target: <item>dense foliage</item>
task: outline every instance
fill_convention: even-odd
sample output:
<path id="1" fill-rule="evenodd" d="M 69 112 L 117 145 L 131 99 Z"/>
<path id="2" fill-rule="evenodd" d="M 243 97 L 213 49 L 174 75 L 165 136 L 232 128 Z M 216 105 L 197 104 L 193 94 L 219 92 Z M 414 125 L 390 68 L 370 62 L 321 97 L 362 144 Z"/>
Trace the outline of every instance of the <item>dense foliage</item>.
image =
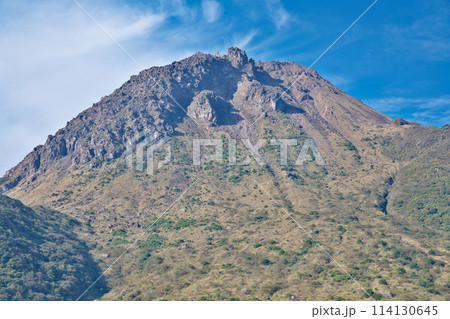
<path id="1" fill-rule="evenodd" d="M 78 222 L 59 213 L 41 208 L 32 209 L 13 199 L 0 195 L 0 300 L 74 300 L 99 276 L 98 268 L 89 255 L 87 246 L 76 237 L 73 231 Z M 95 287 L 89 293 L 89 298 L 95 298 L 101 289 Z"/>

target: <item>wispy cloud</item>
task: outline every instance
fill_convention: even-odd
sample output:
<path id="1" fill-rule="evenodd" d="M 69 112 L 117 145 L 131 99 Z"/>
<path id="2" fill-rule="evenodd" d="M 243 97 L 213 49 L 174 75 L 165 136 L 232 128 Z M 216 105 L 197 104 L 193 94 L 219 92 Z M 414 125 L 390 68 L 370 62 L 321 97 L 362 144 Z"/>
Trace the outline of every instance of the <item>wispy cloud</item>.
<path id="1" fill-rule="evenodd" d="M 251 30 L 243 37 L 239 37 L 235 40 L 233 45 L 238 47 L 241 48 L 245 48 L 254 38 L 257 34 L 257 31 L 255 30 Z"/>
<path id="2" fill-rule="evenodd" d="M 383 111 L 394 111 L 402 109 L 413 106 L 416 108 L 423 110 L 433 109 L 440 108 L 448 108 L 450 111 L 450 95 L 444 95 L 444 96 L 428 98 L 418 98 L 396 97 L 390 97 L 375 99 L 370 99 L 366 101 L 373 103 Z"/>
<path id="3" fill-rule="evenodd" d="M 450 123 L 450 95 L 438 96 L 440 97 L 422 98 L 394 97 L 390 97 L 375 99 L 370 99 L 363 101 L 368 105 L 392 117 L 397 117 L 402 116 L 407 120 L 427 125 L 431 125 L 434 123 L 440 123 L 437 125 L 442 126 Z"/>
<path id="4" fill-rule="evenodd" d="M 47 135 L 64 126 L 66 122 L 125 82 L 130 76 L 140 71 L 134 63 L 71 1 L 48 0 L 34 1 L 21 0 L 9 1 L 0 1 L 0 134 L 0 174 L 17 163 L 37 144 L 45 142 Z M 78 0 L 143 66 L 164 65 L 188 56 L 198 51 L 208 52 L 223 51 L 232 45 L 244 48 L 251 57 L 263 60 L 292 60 L 305 64 L 312 62 L 328 43 L 319 43 L 331 26 L 324 19 L 317 20 L 316 16 L 345 16 L 347 12 L 335 12 L 341 5 L 324 8 L 318 4 L 268 0 L 262 2 L 237 0 L 226 2 L 211 0 L 193 1 L 177 0 L 129 1 Z M 418 14 L 420 21 L 413 25 L 401 24 L 387 27 L 395 31 L 387 44 L 400 42 L 405 51 L 431 55 L 435 59 L 448 58 L 450 21 L 447 3 L 433 0 L 436 4 L 435 13 L 431 9 L 426 15 Z M 439 123 L 448 122 L 448 112 L 441 108 L 420 110 L 417 104 L 410 101 L 411 111 L 406 107 L 402 110 L 412 121 L 422 116 L 426 121 L 438 115 Z M 347 77 L 332 74 L 347 74 L 334 66 L 321 70 L 330 81 L 346 90 L 350 78 L 352 86 L 357 87 L 356 75 L 350 70 Z M 346 54 L 341 64 L 355 65 Z M 398 90 L 387 94 L 408 96 Z M 446 70 L 439 69 L 442 75 L 438 80 L 445 79 Z M 363 65 L 354 69 L 363 70 Z M 305 6 L 308 11 L 299 10 Z M 434 93 L 441 88 L 434 88 Z"/>
<path id="5" fill-rule="evenodd" d="M 385 25 L 385 37 L 392 46 L 391 51 L 403 52 L 406 57 L 412 56 L 421 58 L 423 60 L 448 60 L 450 57 L 450 8 L 448 1 L 430 1 L 419 5 L 423 6 L 423 11 L 422 16 L 409 24 L 404 25 L 394 24 Z"/>
<path id="6" fill-rule="evenodd" d="M 141 71 L 73 2 L 50 0 L 36 2 L 19 1 L 0 1 L 0 43 L 4 44 L 0 51 L 0 143 L 0 176 L 7 169 L 18 163 L 35 145 L 44 143 L 49 134 L 64 126 L 66 122 L 121 85 L 132 75 Z M 251 30 L 242 37 L 235 36 L 229 23 L 219 23 L 219 18 L 224 12 L 221 3 L 206 0 L 202 4 L 190 5 L 181 0 L 159 1 L 153 6 L 133 6 L 116 2 L 112 3 L 80 1 L 93 16 L 144 66 L 164 65 L 188 56 L 197 51 L 213 52 L 218 48 L 223 49 L 237 41 L 240 46 L 246 46 L 256 34 Z M 216 21 L 219 25 L 209 29 L 204 29 L 205 19 L 210 22 Z"/>
<path id="7" fill-rule="evenodd" d="M 280 29 L 288 25 L 289 23 L 293 21 L 293 17 L 285 8 L 283 4 L 280 0 L 266 0 L 266 2 L 268 9 L 269 14 L 273 22 L 277 28 L 278 29 Z"/>
<path id="8" fill-rule="evenodd" d="M 0 12 L 8 12 L 8 15 L 0 14 L 0 41 L 3 45 L 0 52 L 0 147 L 2 158 L 0 162 L 0 176 L 8 168 L 17 163 L 35 146 L 45 142 L 47 135 L 64 126 L 66 122 L 107 94 L 111 92 L 139 70 L 91 20 L 72 3 L 53 1 L 35 2 L 23 1 L 5 2 L 0 2 Z M 138 39 L 149 36 L 164 24 L 167 15 L 163 12 L 135 11 L 126 7 L 110 7 L 101 9 L 95 6 L 90 8 L 109 32 L 121 42 L 136 49 L 139 43 Z M 155 51 L 152 56 L 164 56 L 162 63 L 170 63 L 171 54 L 162 55 Z"/>
<path id="9" fill-rule="evenodd" d="M 202 2 L 202 11 L 203 15 L 208 23 L 212 23 L 218 20 L 221 15 L 223 12 L 223 8 L 221 4 L 219 2 L 211 0 L 205 0 L 203 1 Z"/>
<path id="10" fill-rule="evenodd" d="M 349 78 L 338 74 L 331 74 L 325 73 L 320 75 L 325 79 L 329 81 L 335 86 L 341 89 L 346 89 L 347 87 L 350 83 L 351 82 Z"/>

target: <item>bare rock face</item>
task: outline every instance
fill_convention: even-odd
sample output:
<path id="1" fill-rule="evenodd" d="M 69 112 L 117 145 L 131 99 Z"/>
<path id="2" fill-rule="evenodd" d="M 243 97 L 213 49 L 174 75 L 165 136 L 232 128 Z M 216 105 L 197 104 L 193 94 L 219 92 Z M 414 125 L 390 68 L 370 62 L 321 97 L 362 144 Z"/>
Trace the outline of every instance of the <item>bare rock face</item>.
<path id="1" fill-rule="evenodd" d="M 227 125 L 240 127 L 226 128 L 230 132 L 236 132 L 242 129 L 246 123 L 252 123 L 257 119 L 270 113 L 282 113 L 303 116 L 298 119 L 324 152 L 328 147 L 327 137 L 332 130 L 345 134 L 353 132 L 355 125 L 392 125 L 392 120 L 339 90 L 322 78 L 313 70 L 292 62 L 256 62 L 238 48 L 229 48 L 226 55 L 197 53 L 190 57 L 163 67 L 153 67 L 133 76 L 119 88 L 67 123 L 65 127 L 49 137 L 45 144 L 38 146 L 15 167 L 8 171 L 0 181 L 0 193 L 5 192 L 21 184 L 33 184 L 37 178 L 43 178 L 58 166 L 62 172 L 72 165 L 89 163 L 92 168 L 124 155 L 127 141 L 144 130 L 171 135 L 180 124 L 192 119 L 208 127 Z"/>
<path id="2" fill-rule="evenodd" d="M 239 48 L 232 47 L 228 49 L 226 57 L 231 63 L 232 67 L 239 68 L 249 63 L 249 60 L 245 52 L 245 51 L 239 49 Z"/>
<path id="3" fill-rule="evenodd" d="M 224 101 L 221 98 L 216 96 L 213 91 L 205 90 L 196 95 L 191 103 L 188 108 L 188 115 L 195 119 L 205 122 L 209 125 L 213 125 L 217 124 L 217 113 L 221 112 L 219 103 Z"/>
<path id="4" fill-rule="evenodd" d="M 399 125 L 407 125 L 411 124 L 409 122 L 405 120 L 400 118 L 397 118 L 393 120 L 394 122 L 394 124 Z"/>
<path id="5" fill-rule="evenodd" d="M 236 111 L 231 103 L 225 100 L 223 97 L 219 96 L 212 91 L 205 90 L 202 91 L 193 98 L 192 103 L 188 107 L 188 116 L 201 122 L 207 126 L 228 125 L 234 124 L 243 118 L 235 113 Z"/>

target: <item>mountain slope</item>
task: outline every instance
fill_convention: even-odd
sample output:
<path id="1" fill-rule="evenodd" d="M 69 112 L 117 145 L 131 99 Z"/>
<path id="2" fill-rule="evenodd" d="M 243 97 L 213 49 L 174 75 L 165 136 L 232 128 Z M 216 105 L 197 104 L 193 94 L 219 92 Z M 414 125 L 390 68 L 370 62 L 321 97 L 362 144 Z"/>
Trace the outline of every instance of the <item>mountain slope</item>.
<path id="1" fill-rule="evenodd" d="M 406 214 L 419 221 L 450 232 L 450 192 L 449 187 L 450 177 L 450 142 L 448 138 L 450 134 L 450 126 L 446 125 L 441 129 L 416 126 L 411 129 L 386 135 L 380 142 L 384 145 L 384 152 L 395 160 L 402 163 L 392 186 L 392 191 L 389 195 L 389 203 L 387 210 L 394 213 Z"/>
<path id="2" fill-rule="evenodd" d="M 3 192 L 28 204 L 41 205 L 59 210 L 83 222 L 90 233 L 88 239 L 98 246 L 92 253 L 104 269 L 138 238 L 137 248 L 125 256 L 106 276 L 112 289 L 104 299 L 322 299 L 364 299 L 368 297 L 390 299 L 448 299 L 448 235 L 445 224 L 448 219 L 448 192 L 439 185 L 448 185 L 448 144 L 450 140 L 448 128 L 428 128 L 401 120 L 393 120 L 341 91 L 319 76 L 315 71 L 294 63 L 280 62 L 255 62 L 239 49 L 229 48 L 227 55 L 199 53 L 167 66 L 148 69 L 133 77 L 121 87 L 79 115 L 4 175 L 0 183 Z M 171 137 L 172 161 L 149 175 L 126 165 L 126 141 L 144 131 Z M 225 157 L 223 161 L 202 161 L 202 165 L 193 165 L 193 140 L 214 138 L 223 140 Z M 303 144 L 312 137 L 326 165 L 311 161 L 294 165 Z M 241 139 L 248 139 L 253 146 L 262 138 L 266 141 L 260 150 L 265 166 L 252 160 L 246 165 L 240 165 L 250 153 Z M 299 142 L 289 148 L 287 165 L 280 165 L 280 146 L 270 144 L 271 139 L 289 139 Z M 440 173 L 432 176 L 431 186 L 424 193 L 420 182 L 431 167 L 437 167 Z M 237 139 L 237 165 L 229 165 L 229 139 Z M 422 201 L 424 209 L 418 213 L 410 209 L 414 201 Z M 318 243 L 338 261 L 339 266 L 325 254 Z M 307 234 L 287 216 L 286 211 L 306 230 Z M 341 267 L 359 282 L 359 287 L 347 276 Z M 417 197 L 408 187 L 417 184 Z M 430 218 L 425 211 L 438 206 Z M 165 153 L 156 152 L 156 158 L 162 160 Z M 170 211 L 158 220 L 169 206 Z"/>
<path id="3" fill-rule="evenodd" d="M 0 300 L 74 300 L 83 292 L 83 288 L 100 275 L 99 270 L 89 254 L 87 246 L 77 238 L 73 231 L 78 222 L 55 211 L 42 208 L 31 209 L 25 206 L 19 201 L 0 195 Z M 89 298 L 94 298 L 99 296 L 100 291 L 97 287 L 89 293 Z"/>

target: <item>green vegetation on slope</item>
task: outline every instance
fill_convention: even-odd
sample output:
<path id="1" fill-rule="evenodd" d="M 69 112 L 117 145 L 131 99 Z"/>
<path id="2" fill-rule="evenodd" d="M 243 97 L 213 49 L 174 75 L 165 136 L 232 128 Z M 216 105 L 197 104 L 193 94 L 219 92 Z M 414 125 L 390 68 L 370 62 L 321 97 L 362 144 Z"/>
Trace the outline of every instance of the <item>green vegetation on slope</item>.
<path id="1" fill-rule="evenodd" d="M 0 300 L 75 300 L 99 275 L 98 268 L 91 258 L 88 252 L 88 247 L 75 236 L 73 228 L 79 224 L 76 220 L 69 218 L 58 212 L 40 208 L 32 209 L 13 199 L 0 194 Z M 101 289 L 94 287 L 88 296 L 90 299 L 98 297 L 102 293 Z"/>
<path id="2" fill-rule="evenodd" d="M 389 203 L 388 210 L 412 217 L 418 221 L 450 232 L 450 191 L 449 187 L 450 179 L 450 126 L 446 126 L 441 129 L 420 127 L 413 127 L 403 132 L 384 138 L 382 144 L 385 152 L 396 161 L 400 161 L 400 166 L 388 198 Z"/>

